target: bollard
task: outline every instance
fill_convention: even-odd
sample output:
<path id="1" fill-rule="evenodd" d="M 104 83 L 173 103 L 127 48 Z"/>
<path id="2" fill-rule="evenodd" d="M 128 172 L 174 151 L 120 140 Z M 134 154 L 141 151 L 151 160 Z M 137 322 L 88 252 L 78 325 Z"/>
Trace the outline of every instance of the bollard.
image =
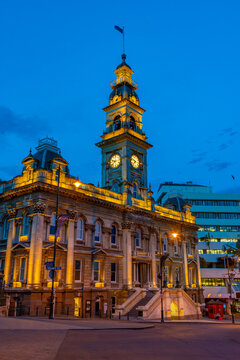
<path id="1" fill-rule="evenodd" d="M 36 307 L 36 316 L 38 316 L 38 307 Z"/>
<path id="2" fill-rule="evenodd" d="M 69 306 L 67 306 L 67 316 L 69 316 Z"/>
<path id="3" fill-rule="evenodd" d="M 121 315 L 119 311 L 119 320 L 121 320 Z"/>
<path id="4" fill-rule="evenodd" d="M 127 320 L 129 320 L 129 311 L 127 314 Z"/>

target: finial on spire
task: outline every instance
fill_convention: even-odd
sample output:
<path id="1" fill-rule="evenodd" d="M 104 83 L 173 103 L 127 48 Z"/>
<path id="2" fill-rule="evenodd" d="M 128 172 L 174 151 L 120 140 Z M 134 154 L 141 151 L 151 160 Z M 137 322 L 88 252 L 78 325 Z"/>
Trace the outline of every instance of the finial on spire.
<path id="1" fill-rule="evenodd" d="M 29 155 L 32 155 L 32 149 L 30 147 Z"/>

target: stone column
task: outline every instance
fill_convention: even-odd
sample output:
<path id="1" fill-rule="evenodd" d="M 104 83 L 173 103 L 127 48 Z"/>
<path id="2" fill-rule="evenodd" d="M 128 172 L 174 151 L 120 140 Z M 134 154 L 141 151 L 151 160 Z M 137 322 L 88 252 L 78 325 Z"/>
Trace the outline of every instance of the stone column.
<path id="1" fill-rule="evenodd" d="M 188 264 L 187 257 L 186 242 L 184 241 L 182 242 L 183 250 L 183 261 L 184 259 L 183 263 L 184 267 L 183 265 L 184 280 L 184 284 L 187 288 L 189 286 L 188 275 Z"/>
<path id="2" fill-rule="evenodd" d="M 154 288 L 156 288 L 157 278 L 156 261 L 155 251 L 156 243 L 156 235 L 155 233 L 151 233 L 150 238 L 150 251 L 152 262 L 151 261 L 152 271 L 152 281 Z"/>
<path id="3" fill-rule="evenodd" d="M 131 224 L 130 222 L 126 222 L 122 224 L 123 234 L 123 285 L 129 289 L 132 288 L 132 256 L 131 235 Z"/>
<path id="4" fill-rule="evenodd" d="M 33 213 L 32 218 L 32 225 L 31 232 L 30 247 L 28 263 L 28 267 L 27 288 L 32 286 L 37 287 L 41 287 L 41 278 L 42 256 L 42 243 L 45 235 L 44 228 L 44 213 L 46 206 L 42 201 L 39 201 L 34 204 L 32 209 Z"/>
<path id="5" fill-rule="evenodd" d="M 6 250 L 5 263 L 4 276 L 5 284 L 8 285 L 11 281 L 11 252 L 12 244 L 14 240 L 15 236 L 15 223 L 16 209 L 13 209 L 9 211 L 10 220 L 9 221 L 9 228 L 7 246 Z"/>
<path id="6" fill-rule="evenodd" d="M 66 277 L 66 287 L 70 289 L 71 288 L 73 287 L 73 281 L 74 261 L 74 243 L 75 235 L 74 233 L 75 223 L 74 219 L 69 219 L 68 226 L 68 241 L 67 258 Z"/>

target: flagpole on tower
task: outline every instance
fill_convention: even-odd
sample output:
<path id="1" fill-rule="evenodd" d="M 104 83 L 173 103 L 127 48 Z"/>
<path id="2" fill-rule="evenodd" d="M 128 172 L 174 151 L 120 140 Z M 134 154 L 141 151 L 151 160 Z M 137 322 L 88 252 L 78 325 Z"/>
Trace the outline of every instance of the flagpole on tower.
<path id="1" fill-rule="evenodd" d="M 116 25 L 113 27 L 123 35 L 123 54 L 125 54 L 125 40 L 124 25 L 122 28 Z"/>

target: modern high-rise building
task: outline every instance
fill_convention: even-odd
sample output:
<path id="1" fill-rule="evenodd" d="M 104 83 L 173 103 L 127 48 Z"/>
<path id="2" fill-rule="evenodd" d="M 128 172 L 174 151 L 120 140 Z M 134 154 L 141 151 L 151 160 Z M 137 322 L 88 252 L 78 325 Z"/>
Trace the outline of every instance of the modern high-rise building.
<path id="1" fill-rule="evenodd" d="M 196 218 L 196 222 L 199 226 L 198 232 L 200 264 L 201 264 L 202 284 L 204 288 L 204 294 L 206 298 L 229 298 L 229 290 L 228 267 L 233 267 L 233 262 L 232 255 L 227 254 L 229 249 L 235 249 L 240 240 L 240 194 L 228 194 L 214 193 L 211 186 L 196 185 L 191 182 L 180 184 L 169 182 L 165 182 L 159 186 L 157 197 L 157 204 L 169 207 L 176 210 L 181 208 L 181 199 L 186 203 L 191 204 L 191 212 Z M 238 269 L 236 268 L 233 284 L 233 297 L 240 297 L 240 275 Z M 237 267 L 237 259 L 234 259 L 236 263 L 235 267 Z"/>

